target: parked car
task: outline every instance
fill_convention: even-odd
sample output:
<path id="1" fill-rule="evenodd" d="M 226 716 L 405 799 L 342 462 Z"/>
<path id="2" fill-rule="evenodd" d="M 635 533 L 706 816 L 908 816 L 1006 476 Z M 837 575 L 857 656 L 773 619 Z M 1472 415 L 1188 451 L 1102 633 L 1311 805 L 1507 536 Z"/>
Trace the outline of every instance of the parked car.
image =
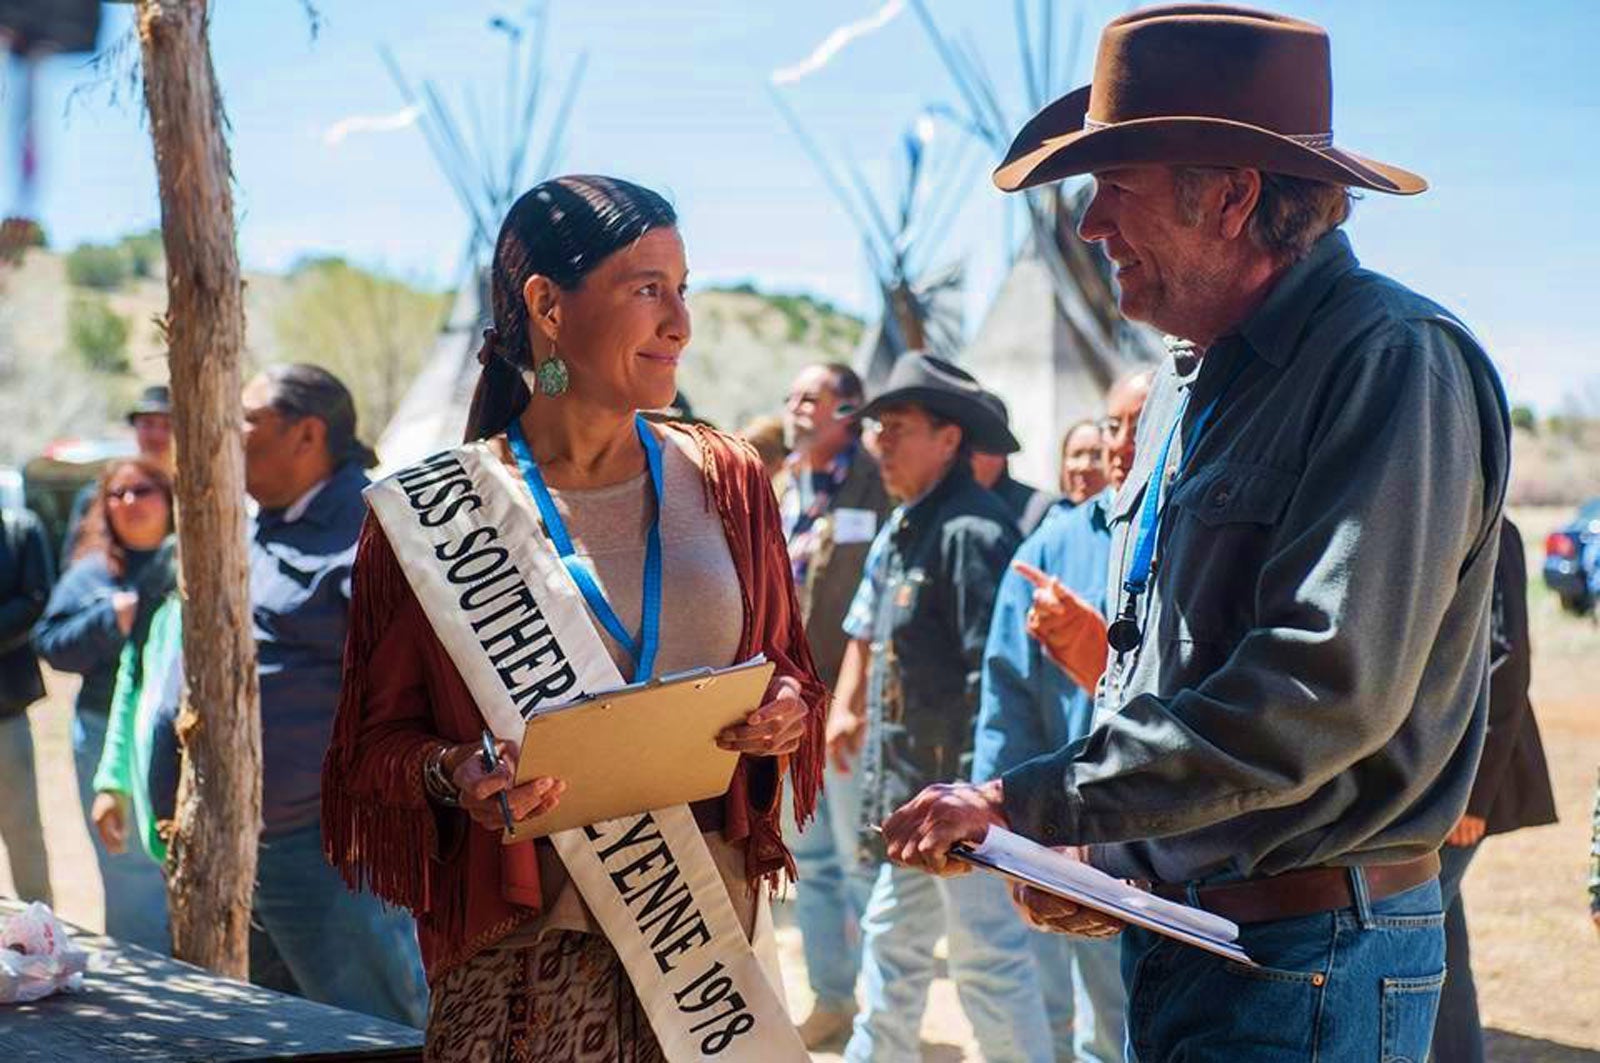
<path id="1" fill-rule="evenodd" d="M 1576 615 L 1585 615 L 1593 609 L 1594 603 L 1592 588 L 1595 584 L 1595 566 L 1600 563 L 1600 499 L 1593 499 L 1581 506 L 1572 522 L 1546 536 L 1543 580 L 1558 596 L 1564 609 Z"/>
<path id="2" fill-rule="evenodd" d="M 37 456 L 27 462 L 22 470 L 27 504 L 43 522 L 49 543 L 56 550 L 63 542 L 76 498 L 86 487 L 96 481 L 107 463 L 113 459 L 133 456 L 137 451 L 131 438 L 89 439 L 68 438 L 51 443 Z M 65 558 L 57 558 L 58 571 L 64 566 Z"/>

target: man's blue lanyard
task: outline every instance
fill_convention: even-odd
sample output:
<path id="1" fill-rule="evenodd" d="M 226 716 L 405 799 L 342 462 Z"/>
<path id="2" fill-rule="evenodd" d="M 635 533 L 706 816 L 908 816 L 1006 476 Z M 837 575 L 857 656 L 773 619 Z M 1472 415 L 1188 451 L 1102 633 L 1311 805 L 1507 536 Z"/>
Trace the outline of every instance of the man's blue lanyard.
<path id="1" fill-rule="evenodd" d="M 1114 651 L 1127 652 L 1143 641 L 1137 618 L 1137 604 L 1148 588 L 1159 531 L 1168 498 L 1163 486 L 1172 446 L 1180 431 L 1192 390 L 1182 398 L 1153 470 L 1142 501 L 1134 552 L 1122 588 L 1126 596 L 1123 609 L 1108 631 L 1108 640 Z M 1219 404 L 1248 363 L 1248 355 L 1241 352 L 1237 363 L 1218 391 L 1198 415 L 1185 438 L 1183 452 L 1173 479 L 1175 485 L 1192 456 Z"/>
<path id="2" fill-rule="evenodd" d="M 508 443 L 539 510 L 544 524 L 562 562 L 578 586 L 589 607 L 613 639 L 623 647 L 634 661 L 633 684 L 652 678 L 659 644 L 662 595 L 662 568 L 661 517 L 665 504 L 663 466 L 661 445 L 643 417 L 636 415 L 636 432 L 645 452 L 657 508 L 648 532 L 644 569 L 640 633 L 636 636 L 630 635 L 605 597 L 589 565 L 575 555 L 572 542 L 517 420 L 513 420 L 507 432 Z"/>

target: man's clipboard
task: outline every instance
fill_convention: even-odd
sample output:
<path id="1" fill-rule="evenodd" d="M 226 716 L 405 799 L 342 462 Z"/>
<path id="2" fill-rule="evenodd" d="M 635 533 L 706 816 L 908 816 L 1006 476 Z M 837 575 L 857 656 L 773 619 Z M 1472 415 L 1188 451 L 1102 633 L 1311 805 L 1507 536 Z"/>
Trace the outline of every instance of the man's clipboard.
<path id="1" fill-rule="evenodd" d="M 542 776 L 561 778 L 568 786 L 555 810 L 518 822 L 512 831 L 502 832 L 502 843 L 509 844 L 611 819 L 719 796 L 727 791 L 740 755 L 716 745 L 717 733 L 740 722 L 763 702 L 775 665 L 759 658 L 723 669 L 706 668 L 668 675 L 588 698 L 531 718 L 525 726 L 516 773 L 517 785 Z"/>
<path id="2" fill-rule="evenodd" d="M 981 845 L 959 844 L 948 849 L 951 857 L 988 872 L 1036 888 L 1128 923 L 1189 944 L 1245 966 L 1258 966 L 1237 943 L 1239 927 L 1218 915 L 1168 901 L 1083 864 L 1064 865 L 1060 856 L 1027 839 L 1000 828 L 992 827 Z"/>

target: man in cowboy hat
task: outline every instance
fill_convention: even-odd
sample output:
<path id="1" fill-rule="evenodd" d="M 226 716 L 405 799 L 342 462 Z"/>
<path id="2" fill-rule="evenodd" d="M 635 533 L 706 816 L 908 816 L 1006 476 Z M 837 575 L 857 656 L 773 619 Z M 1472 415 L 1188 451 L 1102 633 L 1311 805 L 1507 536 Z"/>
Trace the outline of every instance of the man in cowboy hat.
<path id="1" fill-rule="evenodd" d="M 1111 507 L 1110 656 L 1099 690 L 1101 724 L 1084 739 L 981 786 L 927 790 L 883 825 L 890 857 L 944 871 L 949 846 L 1001 823 L 1052 846 L 1069 846 L 1095 866 L 1239 922 L 1241 945 L 1262 967 L 1246 969 L 1132 928 L 1122 933 L 1131 1045 L 1139 1061 L 1425 1058 L 1445 963 L 1436 850 L 1465 809 L 1485 728 L 1490 595 L 1508 460 L 1509 418 L 1494 369 L 1469 331 L 1439 306 L 1358 264 L 1342 232 L 1350 187 L 1404 195 L 1424 190 L 1422 179 L 1333 144 L 1327 34 L 1305 21 L 1219 5 L 1179 5 L 1119 17 L 1103 32 L 1092 85 L 1051 104 L 1025 126 L 995 179 L 1007 191 L 1092 172 L 1097 190 L 1079 225 L 1116 263 L 1123 312 L 1189 341 L 1158 373 L 1139 433 L 1133 471 Z M 1032 920 L 1059 931 L 1100 936 L 1120 929 L 1107 918 L 1026 891 L 1018 896 Z"/>
<path id="2" fill-rule="evenodd" d="M 883 392 L 862 409 L 886 489 L 900 505 L 875 538 L 860 589 L 844 625 L 857 658 L 868 660 L 864 716 L 855 716 L 854 698 L 836 697 L 829 728 L 831 757 L 838 763 L 860 747 L 850 769 L 860 774 L 862 857 L 876 872 L 862 924 L 864 1004 L 844 1054 L 851 1061 L 920 1060 L 919 1030 L 934 969 L 937 938 L 948 935 L 951 972 L 985 1058 L 999 1062 L 1052 1059 L 1049 1031 L 1025 928 L 996 882 L 940 880 L 883 862 L 882 842 L 870 828 L 926 784 L 966 776 L 969 767 L 982 658 L 996 588 L 1020 537 L 1005 504 L 974 481 L 968 463 L 972 448 L 1011 454 L 1019 446 L 975 379 L 947 361 L 914 352 L 896 362 Z M 993 936 L 971 932 L 982 913 L 982 925 L 1001 927 Z"/>

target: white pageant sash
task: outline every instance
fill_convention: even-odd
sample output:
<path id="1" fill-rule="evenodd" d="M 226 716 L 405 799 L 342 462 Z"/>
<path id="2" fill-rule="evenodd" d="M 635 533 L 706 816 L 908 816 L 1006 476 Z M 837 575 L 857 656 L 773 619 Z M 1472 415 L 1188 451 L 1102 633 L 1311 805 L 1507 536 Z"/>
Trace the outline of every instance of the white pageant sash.
<path id="1" fill-rule="evenodd" d="M 420 603 L 494 735 L 521 743 L 527 719 L 590 694 L 620 687 L 624 681 L 595 629 L 580 593 L 545 535 L 528 489 L 483 443 L 474 443 L 435 455 L 374 484 L 365 493 Z M 739 1063 L 778 1063 L 809 1058 L 787 1013 L 774 972 L 770 979 L 742 930 L 715 862 L 688 807 L 682 805 L 551 835 L 551 840 L 586 903 L 621 959 L 667 1059 L 675 1063 L 711 1058 Z"/>

